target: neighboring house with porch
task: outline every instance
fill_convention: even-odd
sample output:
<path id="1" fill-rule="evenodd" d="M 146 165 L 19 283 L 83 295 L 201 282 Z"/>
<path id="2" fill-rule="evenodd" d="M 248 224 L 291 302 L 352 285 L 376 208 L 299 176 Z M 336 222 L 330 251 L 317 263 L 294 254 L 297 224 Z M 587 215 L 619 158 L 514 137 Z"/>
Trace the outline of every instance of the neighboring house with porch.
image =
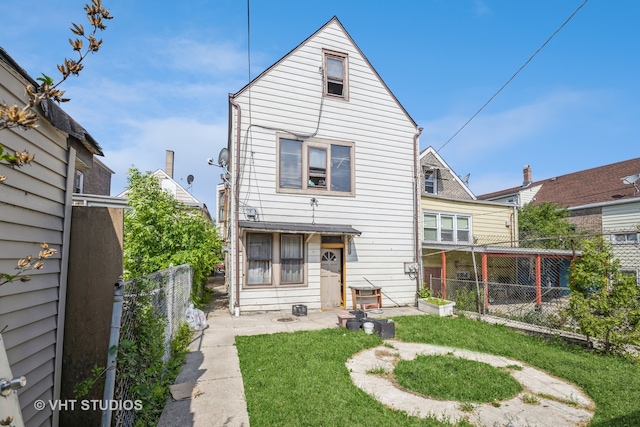
<path id="1" fill-rule="evenodd" d="M 420 153 L 419 160 L 422 179 L 421 197 L 422 263 L 425 281 L 436 295 L 446 291 L 446 280 L 476 280 L 472 256 L 473 251 L 484 252 L 488 245 L 495 246 L 513 247 L 517 246 L 517 219 L 514 206 L 503 203 L 482 201 L 477 200 L 466 184 L 449 166 L 445 161 L 431 146 Z"/>
<path id="2" fill-rule="evenodd" d="M 308 38 L 236 93 L 229 96 L 230 110 L 228 153 L 229 182 L 219 186 L 219 205 L 227 212 L 219 215 L 227 246 L 226 275 L 231 311 L 281 310 L 291 312 L 293 305 L 305 305 L 310 309 L 350 308 L 352 303 L 351 287 L 381 286 L 383 306 L 392 304 L 413 305 L 418 284 L 419 249 L 416 222 L 418 204 L 416 187 L 418 140 L 420 129 L 392 93 L 339 21 L 335 16 Z"/>
<path id="3" fill-rule="evenodd" d="M 530 166 L 525 166 L 523 185 L 479 196 L 479 199 L 512 202 L 521 207 L 528 203 L 540 203 L 549 202 L 569 210 L 568 220 L 581 230 L 604 235 L 614 246 L 614 253 L 621 262 L 622 269 L 634 275 L 638 279 L 640 275 L 640 240 L 639 236 L 640 218 L 640 158 L 636 158 L 538 181 L 532 181 Z"/>
<path id="4" fill-rule="evenodd" d="M 47 404 L 42 411 L 33 407 L 36 400 L 53 401 L 60 399 L 66 296 L 68 283 L 72 197 L 76 170 L 89 170 L 95 166 L 94 156 L 103 156 L 101 148 L 88 132 L 53 102 L 46 101 L 34 109 L 38 116 L 38 128 L 25 131 L 21 129 L 6 129 L 0 132 L 0 142 L 7 151 L 27 150 L 36 157 L 29 166 L 13 169 L 5 165 L 0 167 L 7 178 L 0 188 L 0 272 L 14 273 L 18 260 L 28 255 L 38 256 L 41 241 L 58 251 L 55 256 L 44 261 L 44 269 L 28 272 L 32 279 L 27 282 L 18 281 L 0 286 L 0 362 L 4 349 L 14 377 L 26 376 L 26 385 L 17 392 L 25 426 L 49 426 L 58 424 L 58 413 Z M 0 47 L 0 99 L 10 105 L 25 105 L 28 101 L 25 96 L 25 85 L 39 85 Z M 0 397 L 0 413 L 3 420 L 9 416 L 14 416 L 16 424 L 20 418 L 7 406 L 12 398 Z"/>

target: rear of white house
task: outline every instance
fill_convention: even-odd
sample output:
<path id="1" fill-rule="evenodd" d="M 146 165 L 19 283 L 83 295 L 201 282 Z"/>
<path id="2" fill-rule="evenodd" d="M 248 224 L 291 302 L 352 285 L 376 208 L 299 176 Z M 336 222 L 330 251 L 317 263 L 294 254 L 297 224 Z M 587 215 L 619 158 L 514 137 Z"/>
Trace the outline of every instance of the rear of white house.
<path id="1" fill-rule="evenodd" d="M 229 96 L 230 112 L 228 158 L 228 179 L 220 198 L 224 212 L 218 220 L 227 244 L 226 275 L 232 311 L 291 310 L 293 305 L 304 304 L 310 309 L 352 308 L 351 287 L 381 286 L 384 306 L 414 304 L 419 276 L 405 273 L 419 262 L 419 250 L 415 219 L 418 203 L 415 181 L 419 129 L 370 64 L 335 16 L 315 33 L 238 92 Z"/>

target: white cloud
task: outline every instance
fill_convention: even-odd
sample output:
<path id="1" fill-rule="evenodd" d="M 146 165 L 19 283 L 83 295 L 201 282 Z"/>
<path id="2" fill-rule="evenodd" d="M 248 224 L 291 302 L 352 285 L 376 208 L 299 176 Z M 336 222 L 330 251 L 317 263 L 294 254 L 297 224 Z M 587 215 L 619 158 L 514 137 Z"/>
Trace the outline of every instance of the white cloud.
<path id="1" fill-rule="evenodd" d="M 529 140 L 555 126 L 562 125 L 564 117 L 575 113 L 576 109 L 589 108 L 596 96 L 593 92 L 565 91 L 564 90 L 549 94 L 531 103 L 519 105 L 512 109 L 491 113 L 486 110 L 482 112 L 477 116 L 454 138 L 447 145 L 442 148 L 443 144 L 469 119 L 458 116 L 447 116 L 431 121 L 427 120 L 421 139 L 421 145 L 425 147 L 431 145 L 437 150 L 443 149 L 440 154 L 446 157 L 448 153 L 454 152 L 458 153 L 462 152 L 470 156 L 486 156 L 502 148 L 516 146 L 525 139 Z"/>
<path id="2" fill-rule="evenodd" d="M 142 121 L 131 121 L 112 146 L 116 148 L 106 148 L 104 163 L 117 173 L 112 178 L 112 194 L 116 194 L 124 190 L 126 184 L 127 172 L 132 166 L 142 171 L 154 171 L 158 169 L 165 169 L 165 158 L 166 150 L 174 150 L 174 179 L 186 188 L 186 177 L 190 174 L 196 178 L 193 184 L 194 196 L 212 209 L 215 204 L 215 185 L 219 180 L 219 171 L 206 164 L 207 157 L 216 157 L 221 148 L 226 146 L 227 134 L 227 122 L 205 123 L 179 117 Z"/>

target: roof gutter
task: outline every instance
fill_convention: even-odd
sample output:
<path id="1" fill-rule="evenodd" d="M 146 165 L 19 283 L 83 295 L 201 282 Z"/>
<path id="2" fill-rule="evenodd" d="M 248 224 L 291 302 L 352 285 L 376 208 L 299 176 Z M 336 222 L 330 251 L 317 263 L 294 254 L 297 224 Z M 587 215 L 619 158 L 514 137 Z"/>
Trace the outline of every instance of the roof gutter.
<path id="1" fill-rule="evenodd" d="M 234 307 L 235 314 L 239 315 L 240 300 L 239 261 L 239 194 L 240 172 L 240 165 L 241 117 L 242 111 L 240 105 L 233 99 L 233 94 L 229 94 L 229 103 L 237 109 L 236 131 L 236 135 L 234 151 L 234 163 L 233 170 L 235 177 L 233 187 L 233 197 L 234 201 L 233 208 L 233 246 L 235 290 Z"/>

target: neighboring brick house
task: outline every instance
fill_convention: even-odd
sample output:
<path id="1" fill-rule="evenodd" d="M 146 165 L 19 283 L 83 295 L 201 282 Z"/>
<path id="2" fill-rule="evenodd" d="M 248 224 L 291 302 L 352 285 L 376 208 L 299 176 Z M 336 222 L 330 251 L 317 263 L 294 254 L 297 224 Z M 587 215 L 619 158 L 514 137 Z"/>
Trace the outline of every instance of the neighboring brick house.
<path id="1" fill-rule="evenodd" d="M 531 181 L 531 167 L 525 165 L 523 186 L 521 186 L 479 196 L 479 199 L 511 202 L 521 207 L 528 203 L 537 203 L 550 202 L 568 210 L 570 214 L 568 220 L 582 230 L 602 234 L 613 243 L 615 257 L 620 259 L 622 269 L 640 280 L 640 158 L 636 158 L 538 181 Z"/>
<path id="2" fill-rule="evenodd" d="M 88 165 L 84 163 L 76 168 L 74 184 L 74 194 L 110 195 L 111 187 L 111 179 L 114 172 L 101 161 L 94 156 L 92 160 L 92 164 Z"/>
<path id="3" fill-rule="evenodd" d="M 636 204 L 640 206 L 640 193 L 637 189 L 638 183 L 626 184 L 623 179 L 640 173 L 640 157 L 611 164 L 533 182 L 531 169 L 528 165 L 524 167 L 523 185 L 478 196 L 478 199 L 513 203 L 520 207 L 530 203 L 550 202 L 570 211 L 569 221 L 582 229 L 598 232 L 608 232 L 633 228 L 640 223 L 640 210 L 634 208 Z M 623 221 L 608 221 L 603 217 L 621 209 L 631 212 Z"/>

